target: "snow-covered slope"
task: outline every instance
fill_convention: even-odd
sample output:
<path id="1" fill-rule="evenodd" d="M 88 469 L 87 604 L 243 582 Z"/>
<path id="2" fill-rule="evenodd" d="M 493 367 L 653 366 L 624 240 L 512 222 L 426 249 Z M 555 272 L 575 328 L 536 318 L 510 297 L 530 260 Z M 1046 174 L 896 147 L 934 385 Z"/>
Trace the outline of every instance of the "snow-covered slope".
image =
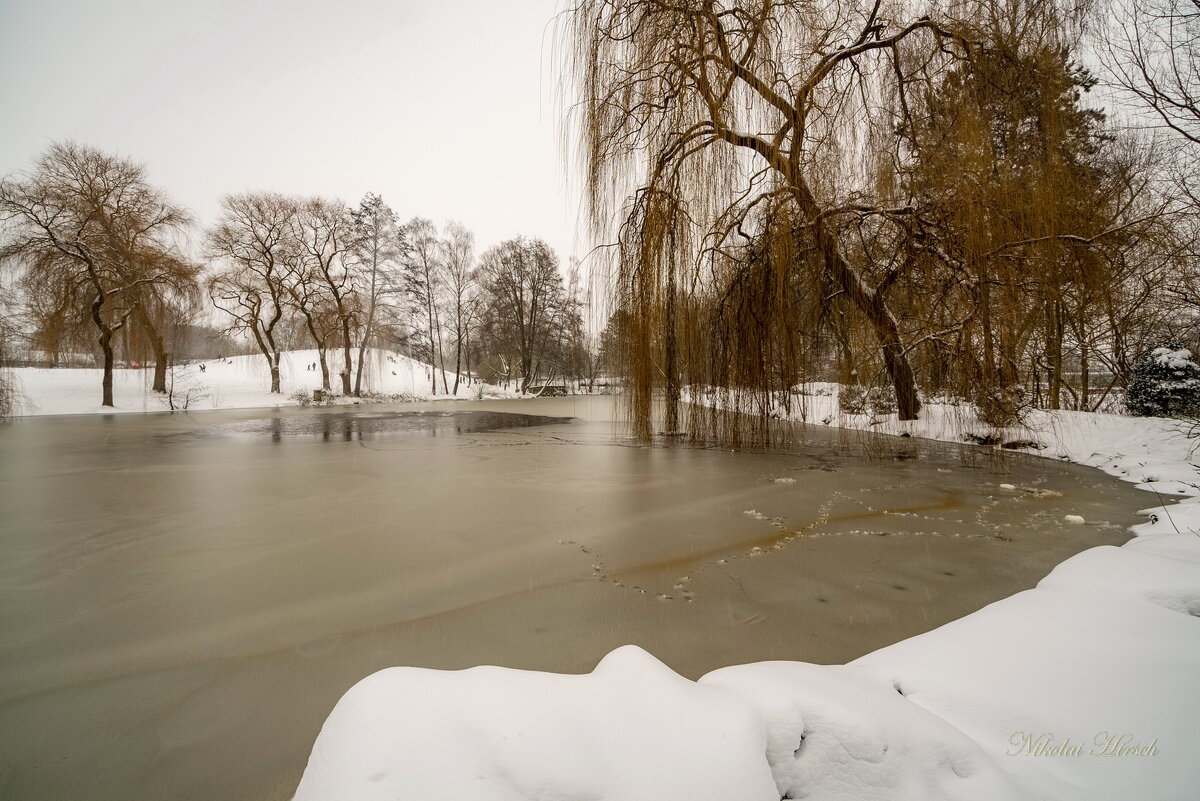
<path id="1" fill-rule="evenodd" d="M 195 398 L 189 407 L 195 409 L 270 407 L 296 404 L 290 397 L 295 391 L 321 388 L 320 368 L 311 369 L 319 358 L 316 349 L 283 352 L 281 359 L 281 394 L 270 393 L 270 375 L 266 360 L 260 355 L 235 356 L 173 368 L 169 377 L 178 397 L 190 389 Z M 19 368 L 12 371 L 22 398 L 18 414 L 36 415 L 161 411 L 169 407 L 164 397 L 151 391 L 152 369 L 118 369 L 114 371 L 114 408 L 100 406 L 102 370 L 96 369 L 51 369 Z M 437 369 L 437 395 L 432 388 L 433 367 L 403 355 L 385 350 L 367 349 L 364 388 L 390 395 L 402 394 L 418 399 L 447 397 L 446 389 L 454 389 L 455 373 L 447 372 L 444 387 L 442 371 Z M 332 389 L 340 390 L 339 368 L 341 352 L 328 352 Z M 478 398 L 481 385 L 467 385 L 465 378 L 459 382 L 457 398 Z M 492 385 L 482 385 L 484 397 L 506 397 L 512 394 Z M 351 351 L 357 369 L 357 349 Z"/>
<path id="2" fill-rule="evenodd" d="M 340 701 L 318 738 L 296 799 L 437 799 L 509 800 L 711 798 L 882 801 L 1052 799 L 1064 801 L 1190 801 L 1200 796 L 1200 761 L 1194 757 L 1200 713 L 1200 473 L 1191 460 L 1192 442 L 1169 420 L 1045 411 L 1019 434 L 1040 441 L 1045 456 L 1089 464 L 1182 502 L 1165 506 L 1158 497 L 1126 546 L 1093 548 L 1062 563 L 1037 586 L 931 632 L 889 646 L 842 667 L 771 661 L 710 672 L 697 683 L 724 696 L 690 696 L 684 678 L 665 679 L 665 668 L 645 658 L 624 657 L 623 690 L 601 692 L 589 678 L 508 671 L 385 671 L 361 682 Z M 965 431 L 960 409 L 932 406 L 915 422 L 841 418 L 842 425 L 957 440 Z M 835 398 L 828 409 L 809 408 L 810 419 L 834 421 Z M 763 790 L 763 771 L 769 771 L 775 787 Z"/>

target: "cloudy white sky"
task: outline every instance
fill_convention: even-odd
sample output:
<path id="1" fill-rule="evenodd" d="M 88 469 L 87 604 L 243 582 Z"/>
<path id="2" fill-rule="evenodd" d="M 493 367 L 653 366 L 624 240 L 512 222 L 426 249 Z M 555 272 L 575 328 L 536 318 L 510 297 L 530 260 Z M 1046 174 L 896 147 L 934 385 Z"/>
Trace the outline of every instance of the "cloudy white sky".
<path id="1" fill-rule="evenodd" d="M 379 192 L 403 218 L 459 219 L 475 230 L 480 249 L 518 234 L 545 238 L 564 259 L 587 248 L 575 238 L 576 207 L 567 188 L 567 167 L 559 148 L 558 66 L 554 58 L 556 0 L 157 0 L 0 0 L 0 175 L 24 168 L 51 141 L 70 138 L 146 162 L 153 180 L 207 223 L 215 219 L 222 194 L 253 189 L 336 196 L 352 204 L 367 191 Z"/>

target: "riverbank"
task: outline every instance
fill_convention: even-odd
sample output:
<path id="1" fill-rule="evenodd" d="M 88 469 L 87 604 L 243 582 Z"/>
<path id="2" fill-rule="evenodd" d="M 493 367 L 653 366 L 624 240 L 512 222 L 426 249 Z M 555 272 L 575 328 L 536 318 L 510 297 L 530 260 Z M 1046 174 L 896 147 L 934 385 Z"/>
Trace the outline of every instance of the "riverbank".
<path id="1" fill-rule="evenodd" d="M 172 398 L 152 391 L 153 368 L 121 368 L 113 371 L 114 407 L 100 406 L 102 370 L 90 368 L 13 368 L 8 371 L 14 381 L 17 393 L 16 416 L 161 412 L 174 409 L 203 410 L 283 407 L 297 405 L 294 394 L 322 388 L 322 379 L 316 349 L 285 351 L 280 358 L 281 393 L 270 393 L 270 376 L 264 356 L 248 355 L 225 357 L 172 367 L 167 376 Z M 380 349 L 368 349 L 364 363 L 364 387 L 369 387 L 376 400 L 422 400 L 452 398 L 469 399 L 515 397 L 514 392 L 438 369 L 399 353 Z M 333 389 L 339 392 L 340 378 L 337 373 L 342 353 L 330 351 L 327 355 Z M 334 403 L 355 403 L 360 398 L 335 398 Z M 357 370 L 358 349 L 352 349 L 352 360 Z"/>
<path id="2" fill-rule="evenodd" d="M 779 409 L 779 416 L 813 425 L 951 442 L 988 443 L 1039 456 L 1096 468 L 1157 496 L 1156 509 L 1145 509 L 1149 521 L 1132 529 L 1138 535 L 1174 533 L 1187 529 L 1200 532 L 1200 506 L 1195 512 L 1162 508 L 1163 502 L 1183 500 L 1200 494 L 1200 471 L 1195 458 L 1200 439 L 1189 439 L 1187 425 L 1179 420 L 1063 410 L 1030 410 L 1020 424 L 1000 429 L 979 422 L 966 406 L 933 403 L 925 404 L 917 421 L 899 421 L 895 415 L 848 414 L 840 411 L 836 384 L 816 384 L 798 398 L 790 414 Z M 1196 500 L 1186 504 L 1190 511 Z"/>
<path id="3" fill-rule="evenodd" d="M 918 421 L 835 415 L 837 397 L 817 396 L 802 412 L 810 423 L 958 441 L 968 433 L 1034 441 L 1039 455 L 1098 468 L 1151 493 L 1133 539 L 1121 547 L 1098 546 L 1062 562 L 1039 585 L 924 634 L 875 651 L 845 666 L 768 661 L 713 671 L 693 685 L 637 649 L 616 651 L 589 676 L 571 677 L 482 668 L 451 674 L 403 667 L 374 674 L 347 693 L 330 716 L 314 749 L 296 801 L 343 795 L 358 798 L 450 798 L 468 791 L 477 799 L 562 798 L 644 799 L 658 797 L 837 800 L 1011 799 L 1187 801 L 1200 785 L 1194 722 L 1200 714 L 1200 478 L 1189 441 L 1175 421 L 1063 412 L 1036 412 L 1019 431 L 994 432 L 964 418 L 957 407 L 928 406 Z M 500 697 L 520 699 L 509 705 L 483 701 Z M 662 732 L 662 719 L 679 724 Z M 728 735 L 713 742 L 714 727 Z"/>

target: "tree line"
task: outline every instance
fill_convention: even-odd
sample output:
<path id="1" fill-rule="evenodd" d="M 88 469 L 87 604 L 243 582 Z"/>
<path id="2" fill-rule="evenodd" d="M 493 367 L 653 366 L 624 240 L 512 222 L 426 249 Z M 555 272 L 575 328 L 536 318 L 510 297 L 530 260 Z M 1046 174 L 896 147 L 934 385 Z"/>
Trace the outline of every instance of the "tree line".
<path id="1" fill-rule="evenodd" d="M 1195 195 L 1200 15 L 1192 2 L 1153 0 L 1112 15 L 1108 6 L 1037 0 L 970 0 L 915 9 L 911 4 L 848 0 L 585 0 L 573 9 L 565 36 L 595 235 L 614 243 L 614 308 L 606 341 L 626 366 L 634 421 L 643 437 L 652 433 L 651 399 L 665 396 L 667 430 L 679 428 L 680 400 L 698 392 L 715 393 L 717 402 L 690 408 L 692 433 L 767 436 L 771 414 L 795 401 L 797 385 L 818 379 L 887 390 L 901 419 L 915 419 L 925 398 L 946 396 L 974 402 L 984 419 L 1005 425 L 1031 406 L 1101 409 L 1120 394 L 1141 351 L 1166 341 L 1196 344 L 1199 207 Z M 1110 94 L 1141 105 L 1117 115 L 1088 100 L 1101 81 Z M 1082 66 L 1085 47 L 1104 63 L 1094 71 Z"/>
<path id="2" fill-rule="evenodd" d="M 281 353 L 305 345 L 316 348 L 323 389 L 358 396 L 371 390 L 365 352 L 372 347 L 397 349 L 432 365 L 430 394 L 457 394 L 461 379 L 512 384 L 523 392 L 540 383 L 580 379 L 595 366 L 582 320 L 586 294 L 577 264 L 564 276 L 555 252 L 542 240 L 516 237 L 476 254 L 473 233 L 456 221 L 440 227 L 420 216 L 402 224 L 382 198 L 370 193 L 354 208 L 334 199 L 255 192 L 225 196 L 218 219 L 197 235 L 195 218 L 150 183 L 142 164 L 69 141 L 51 145 L 29 171 L 0 181 L 0 218 L 4 225 L 0 258 L 13 276 L 6 330 L 17 329 L 27 348 L 56 363 L 62 354 L 95 354 L 102 369 L 102 405 L 113 406 L 112 383 L 118 352 L 154 365 L 152 390 L 166 393 L 168 366 L 201 350 L 207 356 L 248 351 L 262 356 L 271 392 L 281 392 Z M 10 362 L 13 336 L 6 335 Z"/>

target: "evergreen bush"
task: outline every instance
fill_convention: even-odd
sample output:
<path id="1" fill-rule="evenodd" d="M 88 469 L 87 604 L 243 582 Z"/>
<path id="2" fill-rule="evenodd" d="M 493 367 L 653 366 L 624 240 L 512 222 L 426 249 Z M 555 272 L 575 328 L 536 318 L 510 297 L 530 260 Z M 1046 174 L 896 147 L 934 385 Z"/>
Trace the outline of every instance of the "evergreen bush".
<path id="1" fill-rule="evenodd" d="M 1134 366 L 1133 376 L 1126 393 L 1125 403 L 1129 413 L 1138 416 L 1180 417 L 1200 415 L 1200 367 L 1193 358 L 1191 351 L 1173 341 L 1149 349 L 1140 356 Z"/>

